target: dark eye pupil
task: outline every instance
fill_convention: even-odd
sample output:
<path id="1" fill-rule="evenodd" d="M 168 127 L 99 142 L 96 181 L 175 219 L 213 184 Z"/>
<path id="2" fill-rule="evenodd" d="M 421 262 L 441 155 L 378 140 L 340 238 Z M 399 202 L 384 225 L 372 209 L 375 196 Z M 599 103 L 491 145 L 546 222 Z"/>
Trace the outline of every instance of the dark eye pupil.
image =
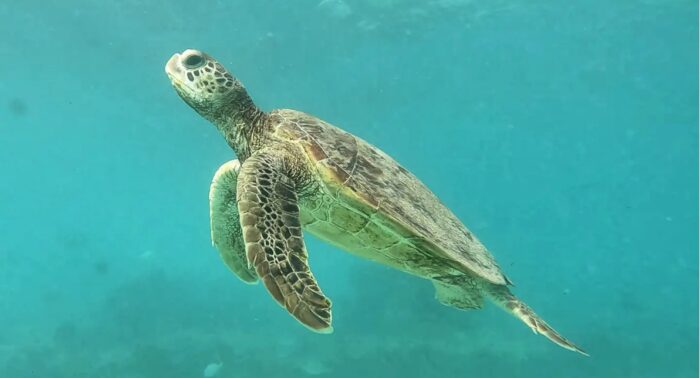
<path id="1" fill-rule="evenodd" d="M 202 57 L 198 55 L 189 55 L 184 61 L 184 65 L 190 68 L 195 68 L 202 65 L 203 61 L 204 61 Z"/>

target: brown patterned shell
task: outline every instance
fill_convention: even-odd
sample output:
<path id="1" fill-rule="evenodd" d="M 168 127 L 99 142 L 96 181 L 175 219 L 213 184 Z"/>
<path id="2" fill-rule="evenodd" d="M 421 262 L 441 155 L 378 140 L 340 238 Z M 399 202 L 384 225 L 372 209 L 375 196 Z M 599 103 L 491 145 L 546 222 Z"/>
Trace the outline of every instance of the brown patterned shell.
<path id="1" fill-rule="evenodd" d="M 361 204 L 365 209 L 369 208 L 373 216 L 404 237 L 411 240 L 453 267 L 466 273 L 473 273 L 495 284 L 505 284 L 509 283 L 492 256 L 479 241 L 459 220 L 420 180 L 382 151 L 359 138 L 310 115 L 292 110 L 278 110 L 273 112 L 277 126 L 276 135 L 300 144 L 319 169 L 319 174 L 328 187 L 337 189 L 339 198 Z"/>

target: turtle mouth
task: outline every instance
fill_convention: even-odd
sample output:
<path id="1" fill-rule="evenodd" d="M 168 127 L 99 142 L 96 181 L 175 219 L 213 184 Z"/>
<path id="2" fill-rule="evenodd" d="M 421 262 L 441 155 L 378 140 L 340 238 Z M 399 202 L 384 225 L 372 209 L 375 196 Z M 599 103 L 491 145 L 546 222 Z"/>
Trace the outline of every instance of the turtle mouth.
<path id="1" fill-rule="evenodd" d="M 180 62 L 181 54 L 176 53 L 169 59 L 165 66 L 165 72 L 170 80 L 172 85 L 180 95 L 186 93 L 189 95 L 192 91 L 192 89 L 188 87 L 184 79 L 185 71 L 182 67 Z"/>
<path id="2" fill-rule="evenodd" d="M 181 81 L 179 77 L 183 72 L 182 68 L 179 66 L 180 54 L 176 53 L 169 59 L 165 66 L 165 72 L 172 81 L 176 81 L 174 80 Z"/>
<path id="3" fill-rule="evenodd" d="M 236 84 L 235 80 L 231 74 L 227 72 L 223 66 L 199 50 L 188 49 L 182 52 L 173 54 L 165 65 L 164 70 L 172 85 L 181 97 L 208 98 L 218 98 L 233 90 Z"/>

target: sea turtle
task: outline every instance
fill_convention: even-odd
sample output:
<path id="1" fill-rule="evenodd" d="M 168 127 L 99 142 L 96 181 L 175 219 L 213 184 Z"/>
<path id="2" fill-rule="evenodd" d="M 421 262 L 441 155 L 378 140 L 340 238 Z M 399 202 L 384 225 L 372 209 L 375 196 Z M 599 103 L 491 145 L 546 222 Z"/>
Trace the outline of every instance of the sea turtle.
<path id="1" fill-rule="evenodd" d="M 222 165 L 215 174 L 210 189 L 210 213 L 212 242 L 229 268 L 244 282 L 255 283 L 260 279 L 274 299 L 302 324 L 314 331 L 328 333 L 332 331 L 331 301 L 323 294 L 309 267 L 302 229 L 346 251 L 429 280 L 434 284 L 438 302 L 461 309 L 477 309 L 482 307 L 485 298 L 489 298 L 525 323 L 535 332 L 543 335 L 564 348 L 585 354 L 583 350 L 561 336 L 509 290 L 511 283 L 482 244 L 422 182 L 388 155 L 361 139 L 313 116 L 299 111 L 282 109 L 264 112 L 255 105 L 242 84 L 212 57 L 198 50 L 189 49 L 172 57 L 164 67 L 178 95 L 197 112 L 216 126 L 238 158 Z"/>

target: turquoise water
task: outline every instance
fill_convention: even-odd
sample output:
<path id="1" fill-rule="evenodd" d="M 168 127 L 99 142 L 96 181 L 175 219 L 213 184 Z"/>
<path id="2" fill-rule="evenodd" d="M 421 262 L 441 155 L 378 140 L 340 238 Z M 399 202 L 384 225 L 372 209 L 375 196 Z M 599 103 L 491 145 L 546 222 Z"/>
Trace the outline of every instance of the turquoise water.
<path id="1" fill-rule="evenodd" d="M 694 377 L 698 375 L 698 5 L 692 1 L 499 1 L 456 0 L 234 1 L 23 1 L 0 1 L 0 277 L 0 378 L 75 378 L 203 377 L 208 364 L 223 362 L 217 377 Z M 172 53 L 193 47 L 209 52 L 236 74 L 262 109 L 292 108 L 312 113 L 379 146 L 422 179 L 490 249 L 516 286 L 514 290 L 551 324 L 590 353 L 589 359 L 557 347 L 494 306 L 464 313 L 438 304 L 430 283 L 351 256 L 308 236 L 307 241 L 313 270 L 334 306 L 334 335 L 311 334 L 277 306 L 262 286 L 246 286 L 230 274 L 210 244 L 207 195 L 212 174 L 233 155 L 217 132 L 176 96 L 162 68 Z"/>

